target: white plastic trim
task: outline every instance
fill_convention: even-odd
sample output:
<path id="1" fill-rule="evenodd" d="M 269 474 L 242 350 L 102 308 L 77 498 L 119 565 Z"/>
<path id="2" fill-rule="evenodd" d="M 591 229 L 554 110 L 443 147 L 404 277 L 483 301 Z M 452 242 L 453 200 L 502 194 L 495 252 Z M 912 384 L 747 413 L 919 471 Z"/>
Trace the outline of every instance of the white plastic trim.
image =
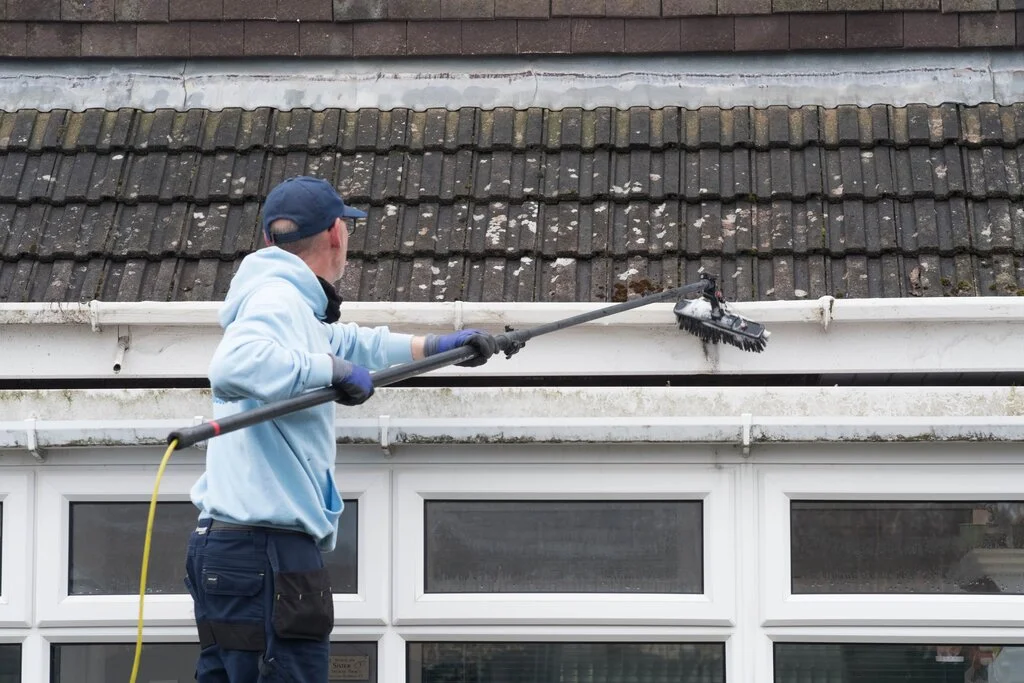
<path id="1" fill-rule="evenodd" d="M 32 616 L 32 597 L 34 582 L 33 559 L 31 549 L 37 541 L 33 536 L 34 524 L 35 476 L 30 469 L 13 468 L 0 470 L 0 504 L 2 508 L 2 528 L 0 538 L 3 563 L 0 578 L 0 627 L 22 627 L 30 625 Z"/>

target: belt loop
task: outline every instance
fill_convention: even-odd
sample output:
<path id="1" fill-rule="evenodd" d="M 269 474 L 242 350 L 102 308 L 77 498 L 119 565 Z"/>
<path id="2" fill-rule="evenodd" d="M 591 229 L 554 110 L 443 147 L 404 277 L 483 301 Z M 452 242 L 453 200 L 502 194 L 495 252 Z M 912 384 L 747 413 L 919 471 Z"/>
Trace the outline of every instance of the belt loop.
<path id="1" fill-rule="evenodd" d="M 213 521 L 212 518 L 207 518 L 199 521 L 198 527 L 203 530 L 197 534 L 200 538 L 200 545 L 204 547 L 207 543 L 210 535 L 210 527 Z"/>
<path id="2" fill-rule="evenodd" d="M 274 573 L 280 572 L 279 553 L 279 549 L 277 543 L 280 538 L 278 537 L 272 537 L 271 533 L 266 535 L 267 543 L 267 551 L 266 555 Z"/>
<path id="3" fill-rule="evenodd" d="M 264 554 L 266 550 L 270 533 L 266 530 L 253 530 L 252 535 L 255 553 Z"/>

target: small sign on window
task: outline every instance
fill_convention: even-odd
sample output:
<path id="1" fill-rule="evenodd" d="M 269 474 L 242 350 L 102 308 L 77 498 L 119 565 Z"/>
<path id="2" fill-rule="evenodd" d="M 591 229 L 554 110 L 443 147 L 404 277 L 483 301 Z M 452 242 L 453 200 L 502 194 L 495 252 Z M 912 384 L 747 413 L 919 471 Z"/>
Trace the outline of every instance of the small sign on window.
<path id="1" fill-rule="evenodd" d="M 330 657 L 329 676 L 329 681 L 369 681 L 370 675 L 370 657 L 366 655 L 334 655 Z"/>

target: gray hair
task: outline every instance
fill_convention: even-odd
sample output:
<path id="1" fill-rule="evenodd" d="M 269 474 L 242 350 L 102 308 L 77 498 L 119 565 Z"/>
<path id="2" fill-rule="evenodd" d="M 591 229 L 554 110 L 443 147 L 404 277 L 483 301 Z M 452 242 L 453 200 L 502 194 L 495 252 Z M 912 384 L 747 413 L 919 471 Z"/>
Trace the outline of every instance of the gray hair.
<path id="1" fill-rule="evenodd" d="M 318 235 L 314 235 L 290 242 L 274 245 L 288 252 L 300 257 L 312 248 L 314 240 Z M 294 222 L 289 219 L 283 218 L 272 221 L 269 227 L 271 236 L 292 234 L 299 231 L 299 226 Z"/>

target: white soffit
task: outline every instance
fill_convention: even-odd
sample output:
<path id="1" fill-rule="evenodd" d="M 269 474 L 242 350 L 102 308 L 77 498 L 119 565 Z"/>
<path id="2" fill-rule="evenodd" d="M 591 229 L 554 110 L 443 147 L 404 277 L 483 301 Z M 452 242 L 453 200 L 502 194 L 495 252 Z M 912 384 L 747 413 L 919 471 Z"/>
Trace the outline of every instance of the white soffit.
<path id="1" fill-rule="evenodd" d="M 1014 372 L 1024 365 L 1018 346 L 1024 332 L 1024 298 L 1009 297 L 919 298 L 840 300 L 827 297 L 815 301 L 743 302 L 730 304 L 733 311 L 766 325 L 772 334 L 763 353 L 745 352 L 728 345 L 706 345 L 677 326 L 671 303 L 656 303 L 536 337 L 512 358 L 498 356 L 479 368 L 446 367 L 432 372 L 432 376 L 507 377 L 625 375 Z M 6 360 L 0 367 L 0 379 L 141 378 L 205 378 L 222 329 L 216 323 L 216 304 L 0 304 L 0 345 Z M 400 332 L 443 332 L 462 327 L 481 327 L 499 335 L 507 326 L 524 330 L 603 307 L 592 303 L 474 304 L 344 304 L 343 319 L 367 325 L 385 325 Z"/>
<path id="2" fill-rule="evenodd" d="M 322 60 L 254 59 L 243 62 L 207 60 L 106 61 L 45 61 L 0 60 L 0 109 L 71 109 L 136 107 L 144 110 L 241 107 L 379 109 L 534 107 L 701 107 L 838 105 L 975 103 L 990 102 L 1006 104 L 1021 100 L 1024 89 L 1024 52 L 966 50 L 901 53 L 810 53 L 767 55 L 722 55 L 475 58 L 469 59 Z"/>

